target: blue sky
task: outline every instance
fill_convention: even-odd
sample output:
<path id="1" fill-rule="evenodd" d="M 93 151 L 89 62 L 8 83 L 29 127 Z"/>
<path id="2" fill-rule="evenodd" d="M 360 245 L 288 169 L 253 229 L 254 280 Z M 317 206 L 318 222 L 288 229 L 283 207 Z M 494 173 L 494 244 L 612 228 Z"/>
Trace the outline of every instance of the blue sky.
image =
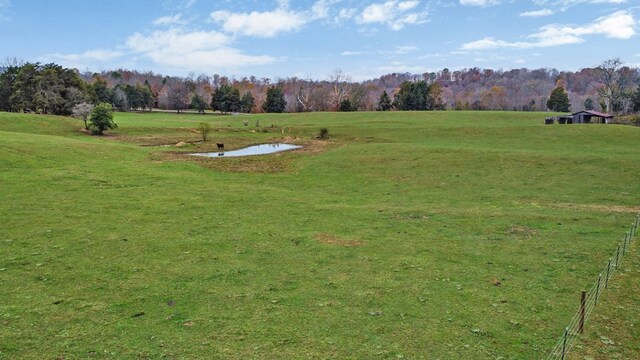
<path id="1" fill-rule="evenodd" d="M 446 67 L 452 70 L 473 67 L 499 69 L 552 67 L 561 70 L 576 70 L 597 65 L 606 59 L 620 57 L 627 65 L 640 66 L 640 0 L 390 0 L 386 1 L 318 0 L 295 1 L 127 0 L 86 1 L 0 0 L 0 59 L 15 57 L 27 61 L 54 62 L 83 71 L 96 71 L 121 68 L 151 71 L 168 75 L 213 74 L 240 77 L 254 75 L 260 78 L 291 77 L 325 79 L 333 70 L 340 69 L 355 80 L 367 79 L 394 72 L 420 73 L 440 70 Z"/>

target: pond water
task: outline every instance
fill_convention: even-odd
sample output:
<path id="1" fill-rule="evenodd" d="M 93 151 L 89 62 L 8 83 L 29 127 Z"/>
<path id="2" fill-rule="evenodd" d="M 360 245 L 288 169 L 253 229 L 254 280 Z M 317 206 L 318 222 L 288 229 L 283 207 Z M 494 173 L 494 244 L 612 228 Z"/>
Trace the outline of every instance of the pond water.
<path id="1" fill-rule="evenodd" d="M 194 156 L 211 157 L 235 157 L 248 156 L 269 154 L 279 152 L 301 148 L 301 146 L 294 145 L 281 143 L 277 143 L 273 144 L 265 144 L 252 146 L 245 148 L 231 151 L 219 152 L 197 153 L 189 154 Z"/>

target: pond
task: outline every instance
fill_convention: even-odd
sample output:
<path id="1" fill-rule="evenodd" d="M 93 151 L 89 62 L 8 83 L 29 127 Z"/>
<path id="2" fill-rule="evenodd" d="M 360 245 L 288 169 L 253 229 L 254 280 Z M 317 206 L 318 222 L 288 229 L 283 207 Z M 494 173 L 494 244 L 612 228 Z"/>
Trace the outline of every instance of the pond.
<path id="1" fill-rule="evenodd" d="M 245 148 L 231 151 L 219 152 L 197 153 L 189 154 L 194 156 L 211 157 L 235 157 L 248 156 L 269 154 L 279 152 L 301 148 L 301 146 L 294 145 L 282 143 L 277 143 L 273 144 L 264 144 L 252 146 Z"/>

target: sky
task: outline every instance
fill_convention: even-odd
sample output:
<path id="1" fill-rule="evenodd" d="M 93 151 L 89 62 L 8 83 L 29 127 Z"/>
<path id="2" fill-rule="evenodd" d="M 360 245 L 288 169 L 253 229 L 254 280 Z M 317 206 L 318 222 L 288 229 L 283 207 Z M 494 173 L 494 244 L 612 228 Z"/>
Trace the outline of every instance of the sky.
<path id="1" fill-rule="evenodd" d="M 640 67 L 640 0 L 365 0 L 290 0 L 237 1 L 223 0 L 65 0 L 53 1 L 31 0 L 0 0 L 0 60 L 12 58 L 32 62 L 54 63 L 84 71 L 96 72 L 121 68 L 180 76 L 217 74 L 239 78 L 253 76 L 272 79 L 294 77 L 320 80 L 339 69 L 357 82 L 396 72 L 423 73 L 447 69 L 454 70 L 474 67 L 506 70 L 516 68 L 551 68 L 572 71 L 595 66 L 608 59 L 619 58 L 627 65 Z"/>

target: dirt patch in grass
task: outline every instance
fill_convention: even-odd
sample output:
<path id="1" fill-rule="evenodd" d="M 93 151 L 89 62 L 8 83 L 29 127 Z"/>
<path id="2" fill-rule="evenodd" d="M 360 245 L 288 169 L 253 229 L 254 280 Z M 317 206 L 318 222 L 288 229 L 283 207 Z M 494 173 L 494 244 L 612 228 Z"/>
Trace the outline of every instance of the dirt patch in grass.
<path id="1" fill-rule="evenodd" d="M 314 238 L 317 241 L 324 244 L 334 245 L 346 247 L 352 247 L 363 246 L 364 242 L 357 240 L 350 240 L 339 238 L 331 234 L 327 233 L 317 233 Z"/>
<path id="2" fill-rule="evenodd" d="M 187 161 L 195 163 L 203 167 L 227 172 L 242 173 L 276 173 L 292 171 L 294 160 L 306 155 L 319 154 L 334 144 L 327 141 L 310 141 L 292 137 L 282 137 L 284 138 L 269 139 L 260 143 L 288 143 L 302 146 L 302 148 L 266 155 L 239 157 L 225 157 L 212 158 L 193 156 L 188 154 L 199 152 L 217 152 L 215 142 L 208 142 L 191 143 L 177 151 L 160 151 L 151 154 L 151 159 L 156 162 Z M 244 138 L 232 138 L 223 140 L 225 144 L 225 151 L 238 149 L 257 144 L 255 140 Z"/>
<path id="3" fill-rule="evenodd" d="M 202 142 L 202 136 L 195 129 L 187 128 L 181 128 L 175 129 L 169 133 L 156 133 L 140 135 L 110 134 L 109 140 L 124 142 L 146 147 L 161 146 L 172 146 L 180 142 L 191 143 L 195 143 Z"/>
<path id="4" fill-rule="evenodd" d="M 563 208 L 573 209 L 581 211 L 594 211 L 605 212 L 628 213 L 636 213 L 640 212 L 640 207 L 636 206 L 610 205 L 588 204 L 581 204 L 563 203 L 551 205 L 556 207 Z"/>
<path id="5" fill-rule="evenodd" d="M 526 238 L 528 239 L 538 234 L 539 230 L 525 226 L 516 225 L 513 225 L 507 230 L 507 234 L 515 237 L 522 238 Z"/>

